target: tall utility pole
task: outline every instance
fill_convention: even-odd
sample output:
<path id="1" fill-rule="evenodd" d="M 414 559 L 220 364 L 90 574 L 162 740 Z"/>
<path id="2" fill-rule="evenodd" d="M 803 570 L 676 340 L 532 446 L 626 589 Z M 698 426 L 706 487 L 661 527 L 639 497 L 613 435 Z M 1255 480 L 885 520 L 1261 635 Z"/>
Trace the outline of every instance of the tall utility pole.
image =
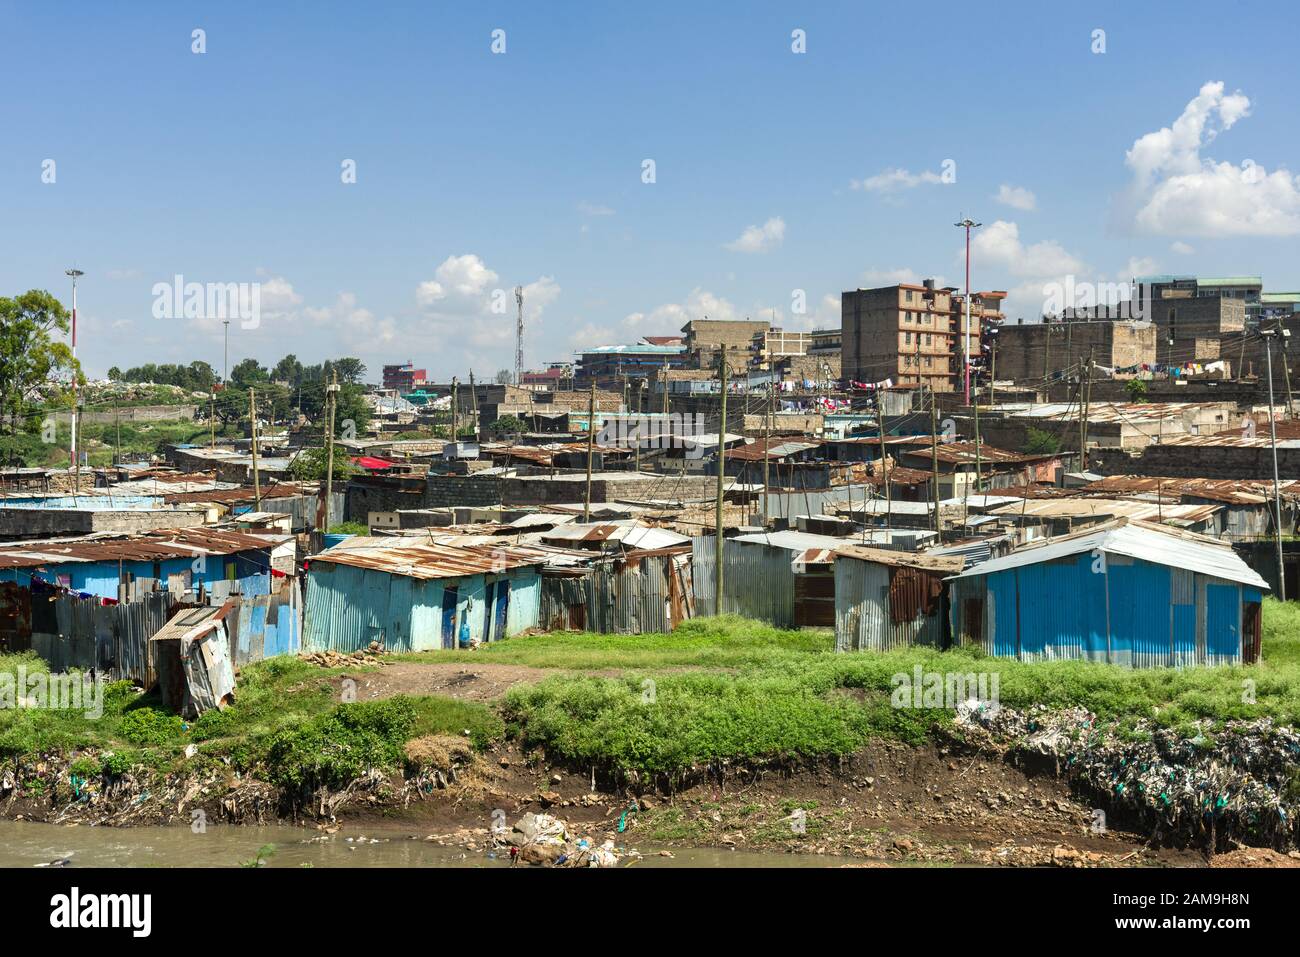
<path id="1" fill-rule="evenodd" d="M 77 447 L 78 427 L 78 388 L 76 362 L 77 344 L 77 280 L 85 272 L 75 267 L 64 271 L 72 280 L 71 352 L 73 362 L 72 383 L 72 392 L 70 462 L 74 475 L 74 493 L 79 493 L 79 459 Z"/>
<path id="2" fill-rule="evenodd" d="M 336 396 L 338 389 L 336 372 L 331 382 L 326 387 L 328 412 L 327 417 L 327 442 L 326 446 L 327 458 L 326 493 L 324 511 L 324 525 L 321 531 L 327 534 L 330 527 L 333 474 Z"/>
<path id="3" fill-rule="evenodd" d="M 1090 411 L 1090 402 L 1093 356 L 1093 349 L 1090 347 L 1086 376 L 1086 380 L 1081 380 L 1081 408 L 1080 431 L 1080 471 L 1087 471 L 1088 462 L 1087 443 L 1088 419 Z"/>
<path id="4" fill-rule="evenodd" d="M 937 448 L 939 439 L 937 424 L 937 403 L 932 385 L 930 391 L 931 435 L 932 479 L 931 483 L 933 514 L 933 522 L 934 530 L 938 536 L 941 530 L 939 508 L 939 479 Z"/>
<path id="5" fill-rule="evenodd" d="M 887 508 L 885 523 L 887 528 L 891 520 L 892 510 L 892 496 L 889 476 L 887 450 L 885 440 L 886 436 L 884 421 L 883 399 L 881 390 L 876 389 L 876 398 L 881 467 L 882 471 L 882 485 Z M 866 515 L 864 510 L 864 524 Z"/>
<path id="6" fill-rule="evenodd" d="M 457 377 L 452 377 L 452 384 L 451 407 L 451 434 L 450 439 L 453 444 L 458 440 L 458 393 L 459 389 Z"/>
<path id="7" fill-rule="evenodd" d="M 515 355 L 515 386 L 521 385 L 521 378 L 523 359 L 524 320 L 523 315 L 523 287 L 517 285 L 514 290 L 517 306 L 516 350 Z"/>
<path id="8" fill-rule="evenodd" d="M 720 351 L 720 388 L 721 396 L 717 466 L 718 472 L 717 476 L 715 514 L 715 614 L 723 614 L 724 567 L 723 562 L 723 502 L 725 471 L 725 453 L 727 390 L 727 372 L 726 345 Z"/>
<path id="9" fill-rule="evenodd" d="M 210 448 L 215 449 L 215 384 L 210 385 L 210 414 L 209 418 L 210 424 Z"/>
<path id="10" fill-rule="evenodd" d="M 230 319 L 223 320 L 224 326 L 224 350 L 223 385 L 228 385 L 229 381 L 229 367 L 228 344 Z"/>
<path id="11" fill-rule="evenodd" d="M 668 429 L 669 399 L 669 363 L 666 357 L 663 363 L 663 377 L 662 381 L 663 393 L 662 411 L 665 417 L 664 427 Z"/>
<path id="12" fill-rule="evenodd" d="M 474 374 L 471 369 L 470 376 L 472 423 L 474 429 L 475 443 L 481 441 L 481 437 L 479 429 L 479 421 L 476 391 Z"/>
<path id="13" fill-rule="evenodd" d="M 1286 601 L 1286 590 L 1282 540 L 1282 519 L 1277 459 L 1276 426 L 1274 415 L 1273 380 L 1272 370 L 1271 345 L 1273 338 L 1279 335 L 1279 330 L 1261 331 L 1257 333 L 1263 338 L 1266 346 L 1266 359 L 1268 370 L 1269 419 L 1272 454 L 1275 518 L 1275 535 L 1278 571 L 1278 596 L 1281 601 Z"/>
<path id="14" fill-rule="evenodd" d="M 257 414 L 255 402 L 255 390 L 251 387 L 249 391 L 252 465 L 255 495 L 255 510 L 260 512 L 261 508 L 258 445 L 258 431 Z"/>
<path id="15" fill-rule="evenodd" d="M 584 505 L 584 523 L 590 523 L 591 517 L 592 481 L 594 449 L 596 398 L 596 386 L 594 378 L 589 393 L 587 451 L 586 466 L 586 481 Z"/>
<path id="16" fill-rule="evenodd" d="M 767 399 L 764 420 L 763 492 L 762 512 L 764 529 L 768 526 L 769 518 L 770 450 L 772 410 L 774 402 L 773 383 L 770 379 L 767 385 Z"/>
<path id="17" fill-rule="evenodd" d="M 966 274 L 965 283 L 964 358 L 964 391 L 966 404 L 970 404 L 970 370 L 971 366 L 970 345 L 970 309 L 972 296 L 970 285 L 970 234 L 972 229 L 983 225 L 966 218 L 954 225 L 965 230 L 965 268 Z"/>

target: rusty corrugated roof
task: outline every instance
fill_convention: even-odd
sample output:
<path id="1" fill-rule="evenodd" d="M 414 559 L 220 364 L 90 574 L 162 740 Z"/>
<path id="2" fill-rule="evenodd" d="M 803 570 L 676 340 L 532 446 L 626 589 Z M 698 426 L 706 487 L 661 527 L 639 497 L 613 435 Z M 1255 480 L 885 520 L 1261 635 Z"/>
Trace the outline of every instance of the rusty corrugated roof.
<path id="1" fill-rule="evenodd" d="M 0 568 L 30 568 L 50 563 L 124 561 L 154 561 L 203 555 L 227 555 L 245 551 L 268 549 L 292 537 L 287 535 L 251 534 L 243 532 L 202 527 L 157 530 L 139 535 L 127 537 L 14 543 L 0 546 Z"/>
<path id="2" fill-rule="evenodd" d="M 458 546 L 397 537 L 356 537 L 309 558 L 311 565 L 320 562 L 370 569 L 423 580 L 442 579 L 501 572 L 513 568 L 545 565 L 549 559 L 546 553 L 526 546 L 498 545 Z"/>

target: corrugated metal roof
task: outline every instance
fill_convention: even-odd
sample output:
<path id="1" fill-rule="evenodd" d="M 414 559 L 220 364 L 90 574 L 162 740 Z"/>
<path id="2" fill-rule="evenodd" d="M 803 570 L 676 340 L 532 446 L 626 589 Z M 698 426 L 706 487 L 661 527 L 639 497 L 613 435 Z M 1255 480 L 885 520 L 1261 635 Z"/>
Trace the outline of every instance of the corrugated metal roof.
<path id="1" fill-rule="evenodd" d="M 265 534 L 254 535 L 244 532 L 200 527 L 154 531 L 138 536 L 20 543 L 0 545 L 0 568 L 16 568 L 35 567 L 48 563 L 121 561 L 153 561 L 202 555 L 227 555 L 245 551 L 268 549 L 292 537 L 287 535 Z"/>
<path id="2" fill-rule="evenodd" d="M 585 524 L 575 523 L 543 533 L 542 537 L 545 541 L 562 542 L 604 543 L 609 542 L 621 545 L 624 549 L 653 550 L 690 545 L 690 538 L 665 529 L 643 525 L 633 519 L 613 522 Z"/>
<path id="3" fill-rule="evenodd" d="M 833 553 L 847 543 L 846 539 L 790 530 L 749 534 L 735 536 L 729 540 L 745 543 L 762 544 L 797 552 L 806 552 L 810 550 L 823 550 Z"/>
<path id="4" fill-rule="evenodd" d="M 859 545 L 846 545 L 836 550 L 836 555 L 894 567 L 908 567 L 951 574 L 960 571 L 963 566 L 963 558 L 959 556 L 940 556 L 922 553 L 910 553 L 866 547 Z"/>
<path id="5" fill-rule="evenodd" d="M 1236 555 L 1230 546 L 1204 536 L 1170 530 L 1161 526 L 1127 519 L 1120 519 L 1085 532 L 1023 547 L 1010 554 L 981 564 L 952 577 L 959 578 L 988 574 L 1096 550 L 1105 553 L 1116 554 L 1267 589 L 1269 585 Z"/>
<path id="6" fill-rule="evenodd" d="M 1058 499 L 1023 499 L 1014 504 L 994 509 L 990 514 L 997 516 L 1048 518 L 1062 517 L 1121 516 L 1148 521 L 1177 519 L 1194 522 L 1203 521 L 1213 516 L 1223 506 L 1215 505 L 1191 505 L 1094 498 L 1062 498 Z"/>
<path id="7" fill-rule="evenodd" d="M 821 447 L 821 442 L 772 438 L 771 440 L 759 439 L 746 445 L 727 450 L 727 459 L 761 461 L 765 458 L 779 459 Z"/>
<path id="8" fill-rule="evenodd" d="M 313 565 L 319 562 L 376 570 L 411 578 L 430 580 L 500 572 L 513 568 L 545 565 L 548 557 L 542 552 L 527 546 L 505 545 L 457 546 L 406 538 L 356 536 L 308 559 Z"/>
<path id="9" fill-rule="evenodd" d="M 1272 482 L 1244 479 L 1226 480 L 1125 475 L 1116 475 L 1101 478 L 1079 488 L 1077 492 L 1087 495 L 1097 494 L 1124 495 L 1128 493 L 1177 497 L 1182 495 L 1206 498 L 1231 504 L 1264 504 L 1273 500 Z M 1300 493 L 1300 481 L 1288 479 L 1279 482 L 1279 488 L 1287 498 Z"/>

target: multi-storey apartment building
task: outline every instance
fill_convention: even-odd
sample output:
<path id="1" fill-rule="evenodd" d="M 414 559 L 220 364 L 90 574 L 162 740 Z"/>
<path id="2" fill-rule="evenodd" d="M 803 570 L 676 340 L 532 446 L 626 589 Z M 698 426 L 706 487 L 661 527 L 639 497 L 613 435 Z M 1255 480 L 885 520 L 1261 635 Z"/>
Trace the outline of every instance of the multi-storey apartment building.
<path id="1" fill-rule="evenodd" d="M 964 298 L 952 287 L 937 287 L 931 279 L 921 284 L 904 284 L 842 293 L 842 375 L 854 381 L 875 382 L 892 379 L 896 385 L 929 387 L 937 392 L 961 391 L 964 383 L 963 358 L 966 349 Z M 975 359 L 981 354 L 981 328 L 986 321 L 1001 321 L 1000 304 L 1006 293 L 985 292 L 972 295 L 969 326 L 969 354 Z"/>

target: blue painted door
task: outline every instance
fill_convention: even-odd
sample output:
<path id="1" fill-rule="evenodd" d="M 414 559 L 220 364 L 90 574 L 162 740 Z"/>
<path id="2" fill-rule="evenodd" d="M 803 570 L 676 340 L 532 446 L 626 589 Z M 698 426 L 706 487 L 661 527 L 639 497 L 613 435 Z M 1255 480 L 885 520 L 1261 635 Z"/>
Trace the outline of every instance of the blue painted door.
<path id="1" fill-rule="evenodd" d="M 442 648 L 451 649 L 456 646 L 456 632 L 455 625 L 458 596 L 458 587 L 454 586 L 444 587 L 442 599 Z"/>
<path id="2" fill-rule="evenodd" d="M 490 640 L 499 640 L 506 637 L 510 591 L 510 583 L 508 579 L 497 582 L 495 623 Z"/>

